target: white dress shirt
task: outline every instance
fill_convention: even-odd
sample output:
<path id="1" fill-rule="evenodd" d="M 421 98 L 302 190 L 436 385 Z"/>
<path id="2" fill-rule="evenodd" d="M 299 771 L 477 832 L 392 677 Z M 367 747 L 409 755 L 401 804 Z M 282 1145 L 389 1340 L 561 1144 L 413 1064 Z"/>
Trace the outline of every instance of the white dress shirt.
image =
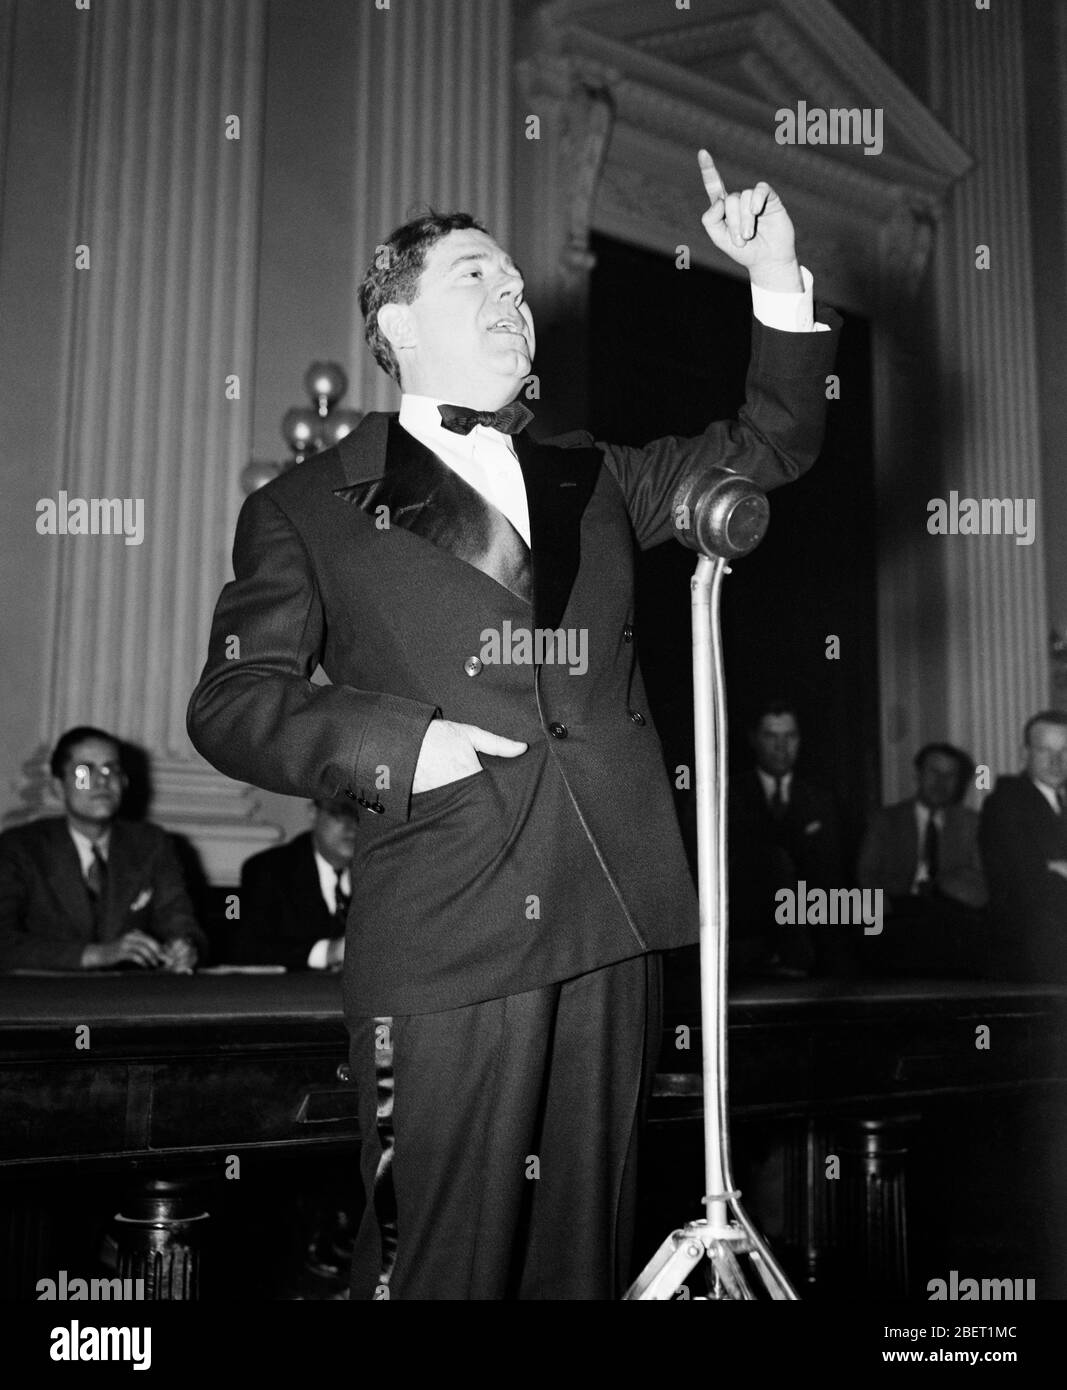
<path id="1" fill-rule="evenodd" d="M 509 520 L 526 544 L 530 545 L 530 522 L 524 480 L 510 435 L 476 424 L 466 436 L 444 428 L 437 407 L 446 401 L 404 392 L 400 404 L 399 423 L 411 435 L 428 448 Z M 767 327 L 788 332 L 830 331 L 828 325 L 814 323 L 813 277 L 806 267 L 801 267 L 804 290 L 793 292 L 778 292 L 751 286 L 754 317 Z"/>
<path id="2" fill-rule="evenodd" d="M 68 822 L 68 829 L 79 856 L 83 878 L 88 879 L 89 870 L 92 866 L 94 857 L 94 845 L 99 849 L 101 856 L 106 863 L 109 857 L 109 849 L 110 831 L 106 831 L 98 840 L 94 841 L 80 831 L 76 829 Z"/>
<path id="3" fill-rule="evenodd" d="M 336 913 L 337 870 L 315 849 L 314 856 L 319 879 L 320 891 L 331 915 Z M 325 969 L 328 965 L 328 952 L 331 938 L 321 938 L 314 944 L 309 953 L 307 962 L 308 968 Z M 350 872 L 347 868 L 341 871 L 340 884 L 343 893 L 351 897 L 351 885 Z"/>
<path id="4" fill-rule="evenodd" d="M 793 772 L 786 773 L 779 780 L 761 768 L 757 767 L 756 771 L 762 786 L 768 806 L 772 802 L 776 786 L 780 780 L 781 790 L 781 799 L 783 806 L 788 806 L 791 798 L 791 785 L 793 778 Z"/>
<path id="5" fill-rule="evenodd" d="M 916 871 L 910 891 L 915 894 L 921 885 L 929 881 L 929 869 L 924 856 L 926 829 L 932 816 L 940 837 L 944 829 L 944 813 L 940 810 L 934 812 L 919 799 L 914 802 L 918 850 Z"/>
<path id="6" fill-rule="evenodd" d="M 1030 778 L 1037 790 L 1041 793 L 1057 816 L 1061 815 L 1062 809 L 1057 796 L 1056 790 L 1044 783 L 1035 779 Z"/>

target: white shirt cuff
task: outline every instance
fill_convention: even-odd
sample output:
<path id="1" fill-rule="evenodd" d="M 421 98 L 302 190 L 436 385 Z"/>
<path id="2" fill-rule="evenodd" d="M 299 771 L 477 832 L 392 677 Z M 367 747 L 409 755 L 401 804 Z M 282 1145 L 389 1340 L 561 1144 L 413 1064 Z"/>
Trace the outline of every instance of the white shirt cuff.
<path id="1" fill-rule="evenodd" d="M 330 938 L 322 938 L 316 942 L 309 953 L 307 960 L 307 967 L 314 969 L 326 969 L 328 965 L 328 952 L 330 944 Z"/>
<path id="2" fill-rule="evenodd" d="M 751 284 L 753 312 L 755 318 L 767 327 L 788 332 L 830 331 L 828 325 L 814 322 L 813 293 L 813 277 L 806 267 L 800 266 L 804 289 L 798 292 L 774 291 Z"/>

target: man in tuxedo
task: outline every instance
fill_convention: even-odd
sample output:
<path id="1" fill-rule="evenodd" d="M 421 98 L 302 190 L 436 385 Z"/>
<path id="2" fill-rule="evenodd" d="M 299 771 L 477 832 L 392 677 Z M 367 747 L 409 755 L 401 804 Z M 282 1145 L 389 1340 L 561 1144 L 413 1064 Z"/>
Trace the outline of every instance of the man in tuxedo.
<path id="1" fill-rule="evenodd" d="M 50 757 L 53 786 L 63 803 L 65 816 L 39 819 L 0 834 L 0 970 L 106 970 L 127 965 L 185 973 L 193 969 L 205 941 L 195 919 L 173 844 L 166 832 L 151 824 L 117 818 L 126 785 L 118 739 L 98 729 L 82 725 L 63 734 Z"/>
<path id="2" fill-rule="evenodd" d="M 924 973 L 971 969 L 980 965 L 987 944 L 980 911 L 989 899 L 978 846 L 978 814 L 961 804 L 975 767 L 967 754 L 947 743 L 930 743 L 921 748 L 914 759 L 917 784 L 916 795 L 877 811 L 868 828 L 858 857 L 857 876 L 861 889 L 882 889 L 889 918 L 880 941 L 870 943 L 870 955 L 881 955 L 881 964 L 893 970 Z"/>
<path id="3" fill-rule="evenodd" d="M 980 851 L 989 885 L 993 938 L 993 969 L 996 974 L 1015 979 L 1067 982 L 1067 812 L 1064 804 L 1067 779 L 1067 713 L 1048 709 L 1029 718 L 1023 732 L 1025 764 L 1021 775 L 1000 777 L 981 810 L 979 833 Z"/>
<path id="4" fill-rule="evenodd" d="M 240 892 L 240 930 L 235 939 L 235 958 L 243 963 L 275 963 L 291 969 L 329 969 L 343 964 L 345 942 L 344 933 L 351 893 L 351 864 L 358 832 L 357 809 L 349 798 L 336 800 L 320 799 L 313 804 L 312 827 L 285 845 L 264 851 L 247 860 L 242 869 Z"/>
<path id="5" fill-rule="evenodd" d="M 352 1072 L 359 1095 L 366 1211 L 353 1257 L 353 1298 L 613 1298 L 628 1275 L 641 1100 L 659 1048 L 657 951 L 697 939 L 696 905 L 633 643 L 633 550 L 682 534 L 673 497 L 689 472 L 724 466 L 773 488 L 810 467 L 820 449 L 837 316 L 815 325 L 809 275 L 798 267 L 790 216 L 767 184 L 727 196 L 709 155 L 701 151 L 708 236 L 751 274 L 755 311 L 746 403 L 736 420 L 713 423 L 696 439 L 666 438 L 639 448 L 596 443 L 584 432 L 541 443 L 523 431 L 530 414 L 515 398 L 532 368 L 535 329 L 518 267 L 468 214 L 428 215 L 397 229 L 377 253 L 359 294 L 370 348 L 403 390 L 399 415 L 370 414 L 344 441 L 248 497 L 237 527 L 233 579 L 218 601 L 206 668 L 190 705 L 189 730 L 200 751 L 227 774 L 288 794 L 350 796 L 360 811 L 344 977 Z M 240 659 L 227 659 L 228 636 L 240 637 Z M 320 661 L 332 685 L 309 682 Z"/>
<path id="6" fill-rule="evenodd" d="M 809 973 L 835 958 L 834 942 L 815 938 L 810 927 L 780 926 L 775 922 L 775 894 L 783 887 L 795 892 L 801 880 L 810 888 L 844 887 L 837 814 L 832 797 L 818 785 L 795 774 L 801 739 L 797 711 L 787 702 L 772 699 L 757 710 L 748 727 L 748 739 L 754 758 L 754 768 L 731 780 L 728 811 L 732 964 L 734 975 Z M 823 928 L 823 936 L 839 929 Z"/>

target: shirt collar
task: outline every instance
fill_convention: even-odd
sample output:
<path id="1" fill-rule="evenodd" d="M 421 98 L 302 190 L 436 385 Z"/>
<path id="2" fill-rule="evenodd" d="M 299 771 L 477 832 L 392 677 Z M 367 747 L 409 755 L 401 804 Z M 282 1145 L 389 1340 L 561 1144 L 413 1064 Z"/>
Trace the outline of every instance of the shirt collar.
<path id="1" fill-rule="evenodd" d="M 313 848 L 314 856 L 319 875 L 320 883 L 324 885 L 328 883 L 333 889 L 336 885 L 338 871 L 334 868 L 316 848 Z M 340 871 L 341 877 L 342 889 L 347 892 L 350 881 L 350 869 L 346 867 Z"/>
<path id="2" fill-rule="evenodd" d="M 94 847 L 98 848 L 105 861 L 109 858 L 110 828 L 98 839 L 94 841 L 67 821 L 67 827 L 79 856 L 83 869 L 93 861 Z"/>
<path id="3" fill-rule="evenodd" d="M 1032 783 L 1056 813 L 1060 815 L 1061 809 L 1056 790 L 1044 783 L 1034 778 L 1030 778 Z"/>
<path id="4" fill-rule="evenodd" d="M 778 781 L 774 775 L 768 773 L 763 769 L 757 766 L 756 770 L 767 797 L 772 795 Z M 783 796 L 788 798 L 794 773 L 791 771 L 781 776 L 781 784 Z"/>
<path id="5" fill-rule="evenodd" d="M 444 429 L 438 407 L 446 402 L 441 398 L 434 398 L 405 392 L 401 398 L 398 423 L 410 433 L 418 437 L 439 432 L 452 447 L 471 447 L 476 430 L 506 444 L 510 451 L 514 452 L 511 437 L 494 429 L 478 426 L 466 436 Z"/>

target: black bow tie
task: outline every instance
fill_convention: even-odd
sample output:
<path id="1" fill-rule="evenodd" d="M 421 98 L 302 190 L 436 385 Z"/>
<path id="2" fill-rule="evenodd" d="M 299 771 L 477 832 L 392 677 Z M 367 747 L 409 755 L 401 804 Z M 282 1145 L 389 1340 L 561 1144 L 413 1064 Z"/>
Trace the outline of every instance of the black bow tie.
<path id="1" fill-rule="evenodd" d="M 454 405 L 444 404 L 438 407 L 441 417 L 442 427 L 458 434 L 467 435 L 477 424 L 511 435 L 521 432 L 533 418 L 533 412 L 519 402 L 513 402 L 497 411 L 478 411 Z"/>

